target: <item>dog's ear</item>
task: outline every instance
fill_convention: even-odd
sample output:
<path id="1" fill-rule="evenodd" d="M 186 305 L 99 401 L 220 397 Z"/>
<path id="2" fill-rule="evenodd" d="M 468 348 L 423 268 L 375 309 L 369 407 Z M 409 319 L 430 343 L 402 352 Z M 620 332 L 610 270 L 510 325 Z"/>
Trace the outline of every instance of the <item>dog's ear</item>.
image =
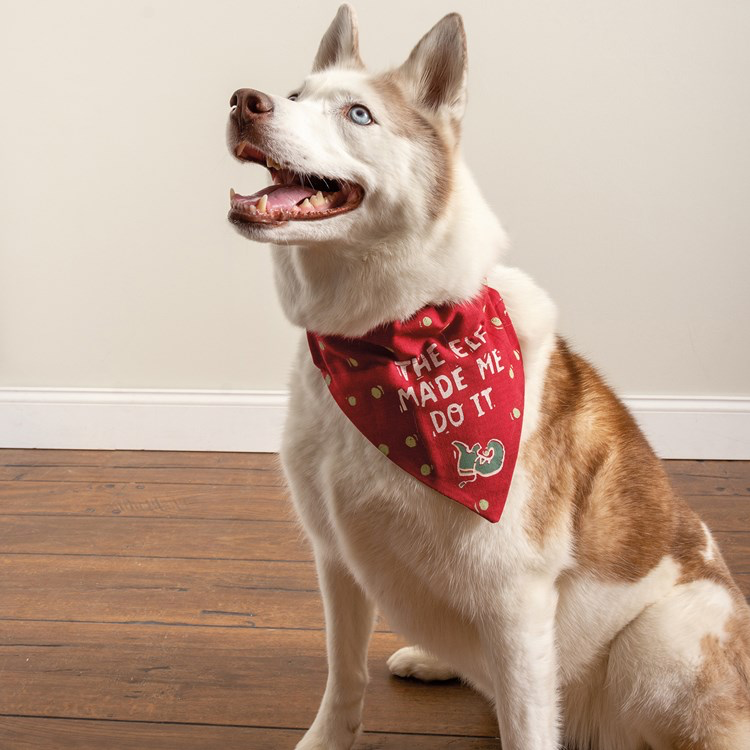
<path id="1" fill-rule="evenodd" d="M 411 89 L 415 101 L 423 107 L 438 112 L 443 111 L 458 122 L 463 116 L 466 102 L 467 56 L 466 34 L 461 16 L 455 12 L 447 15 L 423 36 L 399 71 Z"/>
<path id="2" fill-rule="evenodd" d="M 335 17 L 322 39 L 313 66 L 313 73 L 332 67 L 365 68 L 359 55 L 358 30 L 356 16 L 352 6 L 343 3 L 339 8 Z"/>

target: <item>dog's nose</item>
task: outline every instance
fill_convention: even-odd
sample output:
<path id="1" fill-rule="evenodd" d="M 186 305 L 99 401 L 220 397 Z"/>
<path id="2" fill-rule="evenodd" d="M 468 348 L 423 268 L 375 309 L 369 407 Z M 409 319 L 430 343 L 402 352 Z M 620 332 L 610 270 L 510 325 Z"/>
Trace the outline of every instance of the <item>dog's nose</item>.
<path id="1" fill-rule="evenodd" d="M 236 108 L 232 112 L 241 126 L 259 118 L 273 112 L 273 103 L 269 96 L 262 92 L 252 89 L 239 89 L 232 96 L 230 100 L 230 107 Z"/>

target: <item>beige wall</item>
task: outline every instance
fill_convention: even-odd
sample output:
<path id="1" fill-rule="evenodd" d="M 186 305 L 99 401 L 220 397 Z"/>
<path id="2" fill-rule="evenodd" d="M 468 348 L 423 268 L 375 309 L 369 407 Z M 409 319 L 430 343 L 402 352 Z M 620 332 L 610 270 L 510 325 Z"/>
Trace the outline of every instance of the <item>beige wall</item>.
<path id="1" fill-rule="evenodd" d="M 245 193 L 263 186 L 261 170 L 232 163 L 222 141 L 229 96 L 236 87 L 250 85 L 280 93 L 289 91 L 307 71 L 320 38 L 338 3 L 115 0 L 2 0 L 0 7 L 0 202 L 0 386 L 74 386 L 136 388 L 282 389 L 295 337 L 275 301 L 267 248 L 242 241 L 224 221 L 230 185 Z M 359 0 L 363 55 L 374 68 L 400 62 L 420 35 L 446 11 L 462 11 L 469 35 L 470 101 L 465 130 L 465 155 L 514 239 L 513 262 L 529 270 L 552 292 L 562 310 L 562 327 L 577 347 L 592 357 L 622 393 L 660 395 L 750 395 L 749 313 L 750 245 L 750 4 L 743 0 L 604 0 L 496 2 Z"/>

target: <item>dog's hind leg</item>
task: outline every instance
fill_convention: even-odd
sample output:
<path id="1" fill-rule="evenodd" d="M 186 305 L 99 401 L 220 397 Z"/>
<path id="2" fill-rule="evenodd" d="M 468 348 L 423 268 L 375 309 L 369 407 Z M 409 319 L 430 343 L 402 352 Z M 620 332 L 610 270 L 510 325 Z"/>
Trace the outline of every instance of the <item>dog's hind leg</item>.
<path id="1" fill-rule="evenodd" d="M 743 750 L 750 747 L 750 613 L 741 594 L 730 584 L 714 579 L 698 579 L 675 587 L 669 595 L 646 609 L 619 634 L 611 649 L 608 662 L 608 690 L 617 703 L 619 715 L 632 727 L 640 726 L 643 735 L 654 750 L 685 748 L 692 750 Z"/>
<path id="2" fill-rule="evenodd" d="M 296 750 L 350 750 L 360 731 L 365 691 L 368 680 L 367 653 L 370 637 L 374 624 L 374 606 L 340 560 L 316 548 L 316 564 L 325 611 L 328 664 L 328 677 L 323 699 L 313 724 L 297 746 Z"/>
<path id="3" fill-rule="evenodd" d="M 431 654 L 416 646 L 409 646 L 400 649 L 392 654 L 387 661 L 388 668 L 392 674 L 401 677 L 411 677 L 425 682 L 436 681 L 444 681 L 459 678 L 458 674 L 453 668 L 442 662 Z"/>

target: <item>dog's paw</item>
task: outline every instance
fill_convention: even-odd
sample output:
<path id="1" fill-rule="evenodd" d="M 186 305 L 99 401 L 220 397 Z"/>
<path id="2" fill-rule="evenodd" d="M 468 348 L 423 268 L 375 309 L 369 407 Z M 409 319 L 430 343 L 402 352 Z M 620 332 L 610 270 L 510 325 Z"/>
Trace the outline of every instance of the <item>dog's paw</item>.
<path id="1" fill-rule="evenodd" d="M 356 730 L 332 731 L 320 730 L 315 726 L 311 727 L 300 742 L 296 746 L 295 750 L 351 750 L 362 729 L 361 724 Z"/>
<path id="2" fill-rule="evenodd" d="M 392 674 L 401 677 L 412 677 L 424 681 L 444 681 L 454 679 L 458 677 L 457 673 L 450 667 L 442 663 L 430 654 L 415 646 L 408 646 L 400 649 L 392 654 L 387 661 L 388 668 Z"/>
<path id="3" fill-rule="evenodd" d="M 308 732 L 296 746 L 294 750 L 328 750 L 334 747 L 338 750 L 338 746 L 333 746 L 326 738 L 320 737 L 313 737 Z M 351 745 L 341 746 L 341 750 L 349 750 L 353 746 Z"/>

